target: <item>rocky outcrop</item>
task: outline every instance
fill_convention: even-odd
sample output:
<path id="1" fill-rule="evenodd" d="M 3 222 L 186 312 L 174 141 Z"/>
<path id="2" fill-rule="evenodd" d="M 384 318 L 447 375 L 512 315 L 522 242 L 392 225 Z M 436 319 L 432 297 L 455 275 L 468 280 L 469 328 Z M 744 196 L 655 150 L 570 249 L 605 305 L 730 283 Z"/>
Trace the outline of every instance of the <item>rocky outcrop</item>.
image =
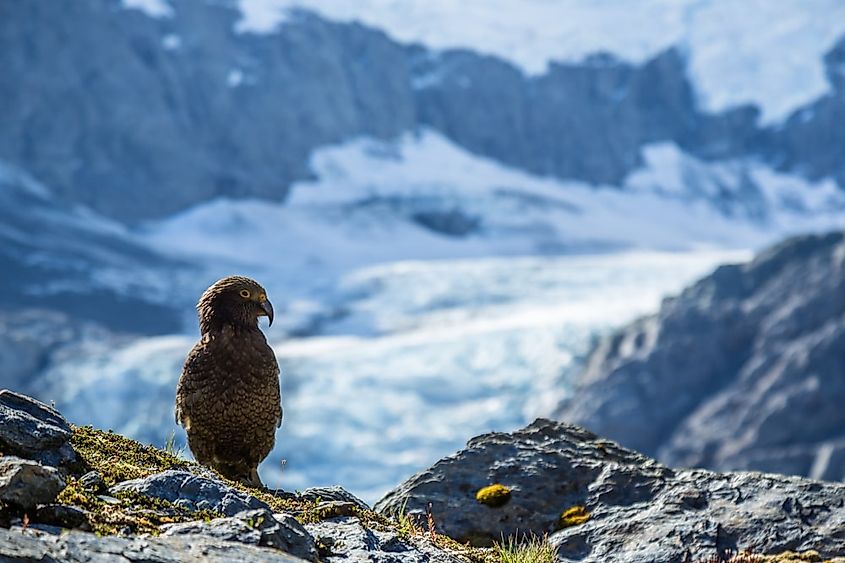
<path id="1" fill-rule="evenodd" d="M 330 563 L 380 561 L 387 562 L 418 563 L 461 563 L 465 560 L 446 552 L 425 540 L 410 541 L 407 537 L 403 538 L 394 530 L 377 530 L 366 527 L 357 517 L 342 517 L 306 525 L 306 529 L 324 546 L 325 551 L 322 559 Z"/>
<path id="2" fill-rule="evenodd" d="M 0 502 L 29 510 L 39 505 L 52 502 L 65 486 L 65 482 L 57 469 L 29 460 L 25 460 L 12 456 L 5 456 L 0 459 Z"/>
<path id="3" fill-rule="evenodd" d="M 0 451 L 55 466 L 60 466 L 75 460 L 75 454 L 70 446 L 71 428 L 65 419 L 54 409 L 29 397 L 7 390 L 0 390 Z"/>
<path id="4" fill-rule="evenodd" d="M 170 470 L 141 479 L 130 480 L 119 483 L 110 489 L 110 493 L 117 494 L 129 491 L 145 496 L 164 500 L 191 511 L 208 510 L 230 516 L 253 509 L 270 510 L 270 507 L 253 496 L 238 491 L 216 479 L 195 475 L 189 471 Z"/>
<path id="5" fill-rule="evenodd" d="M 597 562 L 670 562 L 702 560 L 729 550 L 750 549 L 759 554 L 815 550 L 825 557 L 845 555 L 845 485 L 757 473 L 720 474 L 702 470 L 674 470 L 575 426 L 541 419 L 517 432 L 482 435 L 469 441 L 466 448 L 409 479 L 378 502 L 375 509 L 386 514 L 424 515 L 429 507 L 438 530 L 455 538 L 484 544 L 510 536 L 549 534 L 560 561 Z M 496 483 L 510 492 L 494 503 L 478 491 Z"/>
<path id="6" fill-rule="evenodd" d="M 642 319 L 599 343 L 587 360 L 584 372 L 576 380 L 571 395 L 560 407 L 557 418 L 581 425 L 626 445 L 654 456 L 671 466 L 695 466 L 721 470 L 749 469 L 796 474 L 831 480 L 845 479 L 845 351 L 845 235 L 837 233 L 795 238 L 765 251 L 748 264 L 724 266 L 664 304 L 657 315 Z"/>
<path id="7" fill-rule="evenodd" d="M 317 551 L 314 539 L 294 517 L 286 514 L 273 515 L 268 509 L 258 509 L 239 512 L 232 517 L 215 519 L 208 522 L 198 521 L 167 525 L 163 526 L 163 536 L 201 536 L 259 546 L 275 548 L 300 558 L 313 562 L 317 562 Z"/>
<path id="8" fill-rule="evenodd" d="M 393 563 L 398 560 L 422 563 L 458 563 L 456 555 L 434 542 L 434 536 L 416 537 L 373 512 L 367 505 L 340 487 L 313 488 L 298 494 L 249 488 L 222 479 L 213 471 L 112 433 L 89 428 L 71 428 L 57 411 L 25 396 L 0 390 L 0 435 L 3 439 L 0 457 L 0 561 L 280 561 L 329 561 Z M 28 454 L 29 460 L 5 454 L 11 449 Z M 57 448 L 70 456 L 55 455 Z"/>

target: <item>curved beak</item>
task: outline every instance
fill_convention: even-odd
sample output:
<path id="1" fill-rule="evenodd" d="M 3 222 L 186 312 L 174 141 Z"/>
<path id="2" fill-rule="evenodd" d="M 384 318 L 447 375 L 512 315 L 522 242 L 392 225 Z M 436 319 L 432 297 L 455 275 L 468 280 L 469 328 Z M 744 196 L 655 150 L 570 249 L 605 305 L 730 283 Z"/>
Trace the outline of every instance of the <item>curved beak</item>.
<path id="1" fill-rule="evenodd" d="M 264 314 L 268 317 L 269 321 L 269 325 L 267 326 L 272 326 L 273 321 L 274 317 L 274 312 L 272 304 L 269 300 L 264 300 L 260 302 L 260 306 Z"/>

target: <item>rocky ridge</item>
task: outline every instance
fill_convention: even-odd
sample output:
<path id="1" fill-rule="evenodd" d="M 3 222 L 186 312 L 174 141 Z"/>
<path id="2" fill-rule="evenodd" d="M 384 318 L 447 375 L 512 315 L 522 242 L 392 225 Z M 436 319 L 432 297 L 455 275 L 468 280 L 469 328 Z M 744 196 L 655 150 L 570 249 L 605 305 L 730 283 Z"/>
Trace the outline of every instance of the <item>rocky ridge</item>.
<path id="1" fill-rule="evenodd" d="M 287 563 L 298 561 L 344 561 L 457 563 L 465 560 L 472 551 L 443 536 L 416 537 L 393 522 L 373 512 L 367 505 L 339 487 L 307 490 L 297 494 L 253 489 L 223 479 L 212 471 L 155 448 L 88 427 L 71 427 L 55 410 L 28 397 L 4 389 L 0 393 L 0 515 L 0 559 L 4 561 L 58 560 L 65 561 L 277 561 Z"/>
<path id="2" fill-rule="evenodd" d="M 55 560 L 70 561 L 322 561 L 326 562 L 495 563 L 508 560 L 502 548 L 484 548 L 507 537 L 516 543 L 511 552 L 532 538 L 548 538 L 549 551 L 535 563 L 551 563 L 552 551 L 559 562 L 723 562 L 726 552 L 752 548 L 757 555 L 735 562 L 764 563 L 831 560 L 842 563 L 845 551 L 845 485 L 758 473 L 719 474 L 701 470 L 675 470 L 577 427 L 540 419 L 520 431 L 477 436 L 461 451 L 408 480 L 376 505 L 375 511 L 340 487 L 310 489 L 297 493 L 254 489 L 224 480 L 210 470 L 110 432 L 70 426 L 54 410 L 27 397 L 0 390 L 0 441 L 5 455 L 0 456 L 0 559 L 7 561 Z M 32 431 L 32 442 L 21 448 L 18 440 L 24 430 Z"/>
<path id="3" fill-rule="evenodd" d="M 845 354 L 845 235 L 838 233 L 797 237 L 770 248 L 746 264 L 724 266 L 671 299 L 666 300 L 656 315 L 643 318 L 601 341 L 586 360 L 585 371 L 575 380 L 574 390 L 557 411 L 556 417 L 585 427 L 673 466 L 691 466 L 722 470 L 758 470 L 794 474 L 835 481 L 845 480 Z"/>

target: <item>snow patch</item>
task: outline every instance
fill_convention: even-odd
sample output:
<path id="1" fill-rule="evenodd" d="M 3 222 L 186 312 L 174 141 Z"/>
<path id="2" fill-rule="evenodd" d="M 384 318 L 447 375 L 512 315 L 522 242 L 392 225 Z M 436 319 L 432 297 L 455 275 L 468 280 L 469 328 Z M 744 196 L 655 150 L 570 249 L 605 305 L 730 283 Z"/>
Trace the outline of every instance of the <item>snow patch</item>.
<path id="1" fill-rule="evenodd" d="M 123 0 L 123 6 L 128 9 L 136 9 L 141 11 L 154 18 L 171 17 L 173 14 L 173 8 L 167 0 Z"/>
<path id="2" fill-rule="evenodd" d="M 182 45 L 182 41 L 181 37 L 175 34 L 166 34 L 162 39 L 162 45 L 164 49 L 169 51 L 178 50 Z"/>
<path id="3" fill-rule="evenodd" d="M 227 85 L 232 88 L 234 88 L 242 84 L 244 80 L 244 73 L 239 69 L 231 69 L 228 73 L 226 79 Z"/>

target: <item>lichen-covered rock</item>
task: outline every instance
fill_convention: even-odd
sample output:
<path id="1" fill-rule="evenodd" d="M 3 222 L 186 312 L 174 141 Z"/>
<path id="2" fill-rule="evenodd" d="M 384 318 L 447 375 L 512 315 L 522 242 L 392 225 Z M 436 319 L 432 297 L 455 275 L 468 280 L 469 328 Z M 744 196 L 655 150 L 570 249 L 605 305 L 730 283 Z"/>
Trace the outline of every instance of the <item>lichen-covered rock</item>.
<path id="1" fill-rule="evenodd" d="M 413 541 L 402 539 L 395 532 L 374 530 L 363 526 L 359 519 L 354 517 L 339 517 L 312 524 L 306 524 L 305 527 L 327 551 L 321 554 L 321 561 L 344 563 L 465 563 L 460 559 L 442 550 L 421 539 Z"/>
<path id="2" fill-rule="evenodd" d="M 801 478 L 757 473 L 716 473 L 703 470 L 674 470 L 575 426 L 540 419 L 525 428 L 512 433 L 491 433 L 470 440 L 466 449 L 444 459 L 405 482 L 376 504 L 376 510 L 394 516 L 404 509 L 409 515 L 424 514 L 429 502 L 438 531 L 457 539 L 485 545 L 504 537 L 526 534 L 549 535 L 561 561 L 666 563 L 706 558 L 728 549 L 752 548 L 756 553 L 817 550 L 823 557 L 845 556 L 845 484 L 819 482 Z M 475 496 L 481 487 L 497 483 L 510 489 L 510 500 L 496 508 L 477 502 Z"/>
<path id="3" fill-rule="evenodd" d="M 48 465 L 57 466 L 73 461 L 76 457 L 68 442 L 71 436 L 71 428 L 65 419 L 54 409 L 30 397 L 4 389 L 0 393 L 0 450 L 4 453 L 35 460 Z"/>
<path id="4" fill-rule="evenodd" d="M 31 460 L 23 459 L 12 456 L 0 457 L 0 502 L 24 509 L 31 509 L 40 504 L 52 502 L 65 486 L 65 482 L 58 470 L 52 467 L 42 465 Z"/>
<path id="5" fill-rule="evenodd" d="M 242 511 L 253 509 L 271 509 L 267 504 L 220 481 L 179 470 L 168 470 L 142 479 L 135 479 L 119 483 L 110 488 L 112 494 L 128 491 L 136 492 L 142 495 L 162 499 L 189 510 L 210 510 L 229 516 L 233 516 Z"/>
<path id="6" fill-rule="evenodd" d="M 227 563 L 235 561 L 248 561 L 252 563 L 303 563 L 303 560 L 277 550 L 263 548 L 199 536 L 175 537 L 151 537 L 147 536 L 128 538 L 109 536 L 101 537 L 90 533 L 75 531 L 66 531 L 58 536 L 30 529 L 24 531 L 17 529 L 9 530 L 0 528 L 0 561 L 56 561 L 80 563 L 133 563 Z"/>
<path id="7" fill-rule="evenodd" d="M 275 515 L 264 509 L 257 509 L 241 512 L 232 517 L 215 519 L 208 522 L 200 521 L 166 525 L 162 527 L 163 536 L 191 536 L 196 535 L 260 546 L 274 548 L 309 561 L 317 561 L 317 552 L 314 540 L 301 524 L 290 515 L 282 514 Z"/>

